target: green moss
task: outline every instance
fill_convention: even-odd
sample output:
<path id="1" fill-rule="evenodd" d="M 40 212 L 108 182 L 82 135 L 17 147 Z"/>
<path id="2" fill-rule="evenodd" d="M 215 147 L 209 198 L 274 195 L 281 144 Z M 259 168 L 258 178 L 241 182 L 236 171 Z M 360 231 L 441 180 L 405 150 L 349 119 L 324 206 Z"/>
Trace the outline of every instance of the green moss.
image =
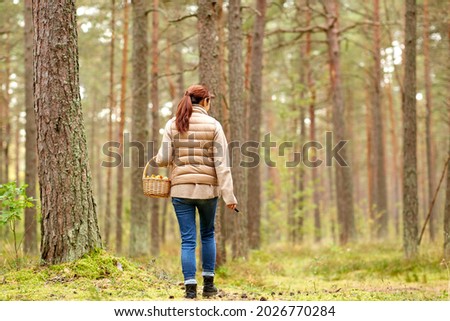
<path id="1" fill-rule="evenodd" d="M 50 266 L 31 266 L 18 271 L 11 271 L 3 274 L 3 281 L 0 285 L 0 300 L 122 300 L 167 298 L 166 294 L 161 289 L 162 282 L 154 273 L 143 266 L 129 261 L 123 258 L 115 257 L 104 251 L 96 251 L 74 262 Z"/>
<path id="2" fill-rule="evenodd" d="M 344 248 L 332 246 L 315 248 L 284 246 L 279 245 L 252 252 L 248 260 L 230 261 L 216 270 L 216 283 L 221 290 L 221 296 L 214 300 L 259 300 L 263 297 L 270 300 L 448 300 L 448 278 L 446 268 L 440 264 L 438 250 L 423 254 L 414 262 L 404 260 L 396 245 L 378 245 L 362 244 Z M 179 285 L 182 278 L 179 256 L 176 248 L 172 246 L 162 251 L 163 255 L 157 259 L 143 258 L 133 261 L 114 256 L 104 251 L 95 251 L 72 263 L 49 266 L 30 265 L 18 271 L 8 268 L 8 263 L 0 267 L 0 271 L 6 271 L 0 278 L 0 300 L 168 300 L 173 297 L 177 299 L 183 299 L 183 288 Z"/>

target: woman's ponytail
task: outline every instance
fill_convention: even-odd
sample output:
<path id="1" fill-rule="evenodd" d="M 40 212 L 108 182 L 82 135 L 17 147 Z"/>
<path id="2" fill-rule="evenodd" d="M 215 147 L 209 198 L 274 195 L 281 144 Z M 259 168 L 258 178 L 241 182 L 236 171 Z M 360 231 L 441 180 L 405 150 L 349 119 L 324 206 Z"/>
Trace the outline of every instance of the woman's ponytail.
<path id="1" fill-rule="evenodd" d="M 181 133 L 186 133 L 189 129 L 189 121 L 193 111 L 193 108 L 190 94 L 187 91 L 184 96 L 180 102 L 179 102 L 176 115 L 176 126 L 177 130 Z"/>
<path id="2" fill-rule="evenodd" d="M 178 132 L 183 133 L 187 132 L 189 129 L 189 121 L 193 111 L 193 104 L 199 104 L 203 100 L 207 98 L 212 98 L 206 86 L 200 85 L 191 85 L 188 89 L 179 103 L 177 108 L 176 117 L 175 121 Z"/>

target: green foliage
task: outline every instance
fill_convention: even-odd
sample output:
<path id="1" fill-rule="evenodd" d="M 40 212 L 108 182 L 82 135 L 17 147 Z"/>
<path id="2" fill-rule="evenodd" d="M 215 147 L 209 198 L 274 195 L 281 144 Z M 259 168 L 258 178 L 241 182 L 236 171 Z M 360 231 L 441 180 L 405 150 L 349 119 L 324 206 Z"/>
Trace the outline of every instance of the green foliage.
<path id="1" fill-rule="evenodd" d="M 16 182 L 10 182 L 5 184 L 0 184 L 0 225 L 8 225 L 13 233 L 14 240 L 15 262 L 16 267 L 19 267 L 19 253 L 20 241 L 18 244 L 16 229 L 16 222 L 20 220 L 24 209 L 33 207 L 35 199 L 26 195 L 26 189 L 28 185 L 25 184 L 19 187 L 16 186 Z"/>
<path id="2" fill-rule="evenodd" d="M 0 184 L 0 225 L 13 224 L 18 220 L 20 220 L 24 209 L 26 208 L 30 208 L 34 206 L 33 201 L 35 200 L 31 197 L 27 197 L 26 193 L 26 189 L 28 185 L 25 184 L 21 186 L 17 187 L 15 182 L 10 182 L 5 184 Z"/>

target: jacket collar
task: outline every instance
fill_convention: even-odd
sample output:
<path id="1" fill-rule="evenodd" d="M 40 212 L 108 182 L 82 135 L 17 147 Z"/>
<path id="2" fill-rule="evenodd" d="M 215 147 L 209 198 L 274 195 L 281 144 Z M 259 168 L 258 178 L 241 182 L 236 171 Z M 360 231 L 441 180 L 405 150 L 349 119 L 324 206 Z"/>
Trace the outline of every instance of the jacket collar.
<path id="1" fill-rule="evenodd" d="M 208 113 L 204 108 L 197 104 L 194 104 L 193 107 L 193 112 L 198 112 L 203 114 L 208 115 Z"/>

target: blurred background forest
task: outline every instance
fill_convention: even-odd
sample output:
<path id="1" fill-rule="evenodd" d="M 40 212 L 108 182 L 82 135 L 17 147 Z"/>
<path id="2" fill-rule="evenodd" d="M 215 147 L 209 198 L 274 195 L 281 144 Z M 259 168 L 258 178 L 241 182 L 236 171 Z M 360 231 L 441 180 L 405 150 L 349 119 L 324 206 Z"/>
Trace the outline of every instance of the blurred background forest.
<path id="1" fill-rule="evenodd" d="M 147 199 L 143 203 L 135 201 L 135 187 L 141 188 L 141 180 L 136 181 L 130 166 L 107 168 L 101 163 L 108 160 L 107 141 L 118 141 L 125 132 L 124 163 L 131 159 L 129 141 L 134 141 L 133 124 L 133 66 L 146 65 L 141 71 L 147 74 L 145 86 L 149 93 L 143 116 L 147 122 L 142 130 L 148 141 L 159 141 L 165 122 L 174 115 L 178 102 L 189 85 L 205 81 L 216 93 L 211 112 L 223 125 L 229 140 L 247 141 L 253 139 L 262 142 L 266 132 L 277 145 L 270 154 L 278 166 L 270 167 L 263 163 L 254 170 L 233 169 L 237 195 L 243 218 L 236 229 L 235 214 L 219 207 L 219 264 L 233 257 L 245 256 L 248 250 L 276 244 L 345 244 L 349 242 L 388 241 L 401 247 L 403 236 L 402 198 L 403 132 L 402 93 L 404 89 L 405 45 L 405 2 L 398 0 L 338 1 L 338 7 L 330 6 L 331 1 L 300 0 L 242 1 L 240 10 L 241 20 L 230 17 L 229 1 L 144 1 L 142 7 L 148 20 L 147 33 L 142 35 L 148 42 L 147 60 L 135 60 L 132 28 L 134 15 L 131 2 L 119 0 L 77 0 L 77 8 L 80 90 L 98 220 L 103 242 L 108 250 L 123 255 L 158 255 L 179 242 L 179 231 L 170 201 Z M 447 1 L 418 0 L 417 5 L 417 86 L 416 90 L 417 138 L 418 225 L 419 233 L 426 219 L 448 157 L 449 145 L 449 53 L 450 37 Z M 37 184 L 30 184 L 26 171 L 27 153 L 34 145 L 26 145 L 27 120 L 25 75 L 32 73 L 26 63 L 24 2 L 19 0 L 1 0 L 0 6 L 0 182 L 18 181 L 18 185 L 27 183 L 38 192 Z M 306 141 L 318 141 L 325 147 L 326 131 L 334 132 L 334 145 L 340 139 L 349 140 L 343 149 L 348 166 L 343 182 L 336 182 L 335 169 L 337 165 L 312 168 L 303 164 L 290 168 L 284 166 Z M 422 242 L 425 247 L 436 244 L 442 249 L 447 179 L 443 180 Z M 137 230 L 133 230 L 133 207 L 143 206 L 146 217 L 140 249 L 133 248 L 130 239 Z M 39 224 L 27 230 L 30 235 L 23 240 L 27 253 L 37 253 L 40 240 Z M 0 246 L 12 252 L 12 234 L 6 226 L 0 230 Z M 331 52 L 336 49 L 333 36 L 339 36 L 339 78 L 336 78 L 336 61 Z M 333 91 L 339 85 L 344 108 L 336 109 Z M 280 142 L 294 142 L 284 155 L 276 156 Z M 236 86 L 242 90 L 240 98 L 230 97 L 230 90 Z M 16 223 L 20 239 L 24 233 L 26 220 Z M 325 148 L 317 152 L 317 158 L 325 160 Z M 236 67 L 243 77 L 235 77 L 231 70 Z M 30 167 L 28 175 L 36 175 L 37 167 Z M 346 213 L 339 215 L 338 206 Z"/>

